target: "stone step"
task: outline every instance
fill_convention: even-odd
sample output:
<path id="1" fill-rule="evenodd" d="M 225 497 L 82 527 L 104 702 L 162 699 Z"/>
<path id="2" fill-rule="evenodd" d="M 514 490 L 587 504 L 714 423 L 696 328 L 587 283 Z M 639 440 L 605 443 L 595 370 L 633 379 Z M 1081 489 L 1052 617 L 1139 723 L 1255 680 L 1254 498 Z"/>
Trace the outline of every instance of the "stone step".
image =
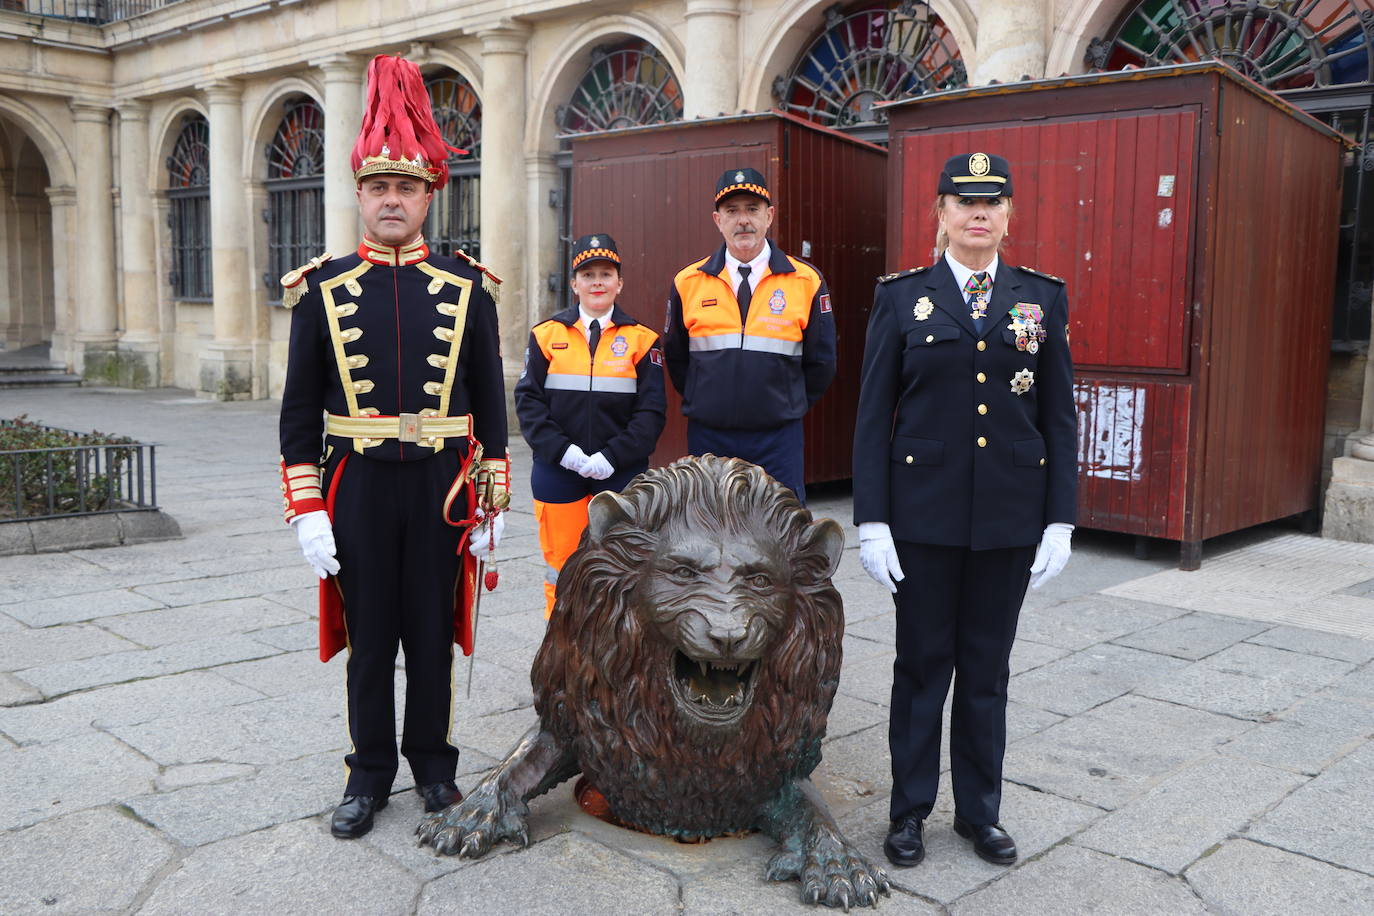
<path id="1" fill-rule="evenodd" d="M 0 372 L 0 389 L 9 388 L 58 387 L 79 387 L 82 383 L 82 378 L 78 375 L 67 373 L 60 368 L 56 371 L 48 371 Z"/>

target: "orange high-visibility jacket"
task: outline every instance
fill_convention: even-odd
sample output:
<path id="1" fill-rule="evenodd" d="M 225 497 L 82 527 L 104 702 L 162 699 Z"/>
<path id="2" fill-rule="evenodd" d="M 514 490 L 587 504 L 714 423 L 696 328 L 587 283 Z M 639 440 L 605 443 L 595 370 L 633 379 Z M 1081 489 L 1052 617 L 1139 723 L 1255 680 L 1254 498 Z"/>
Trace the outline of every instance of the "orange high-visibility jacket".
<path id="1" fill-rule="evenodd" d="M 596 354 L 591 354 L 578 307 L 567 308 L 532 329 L 525 357 L 525 365 L 514 393 L 521 430 L 536 459 L 557 466 L 570 444 L 576 443 L 587 455 L 600 451 L 615 468 L 623 468 L 646 459 L 653 451 L 665 421 L 665 395 L 657 333 L 616 306 L 608 314 L 609 326 L 603 328 Z"/>
<path id="2" fill-rule="evenodd" d="M 788 256 L 770 241 L 771 253 L 764 276 L 751 279 L 752 292 L 745 323 L 725 268 L 725 245 L 712 256 L 689 265 L 676 275 L 670 296 L 664 339 L 664 353 L 670 377 L 683 399 L 683 414 L 710 427 L 731 429 L 770 429 L 800 418 L 825 391 L 836 372 L 835 329 L 829 294 L 822 274 L 807 262 Z"/>

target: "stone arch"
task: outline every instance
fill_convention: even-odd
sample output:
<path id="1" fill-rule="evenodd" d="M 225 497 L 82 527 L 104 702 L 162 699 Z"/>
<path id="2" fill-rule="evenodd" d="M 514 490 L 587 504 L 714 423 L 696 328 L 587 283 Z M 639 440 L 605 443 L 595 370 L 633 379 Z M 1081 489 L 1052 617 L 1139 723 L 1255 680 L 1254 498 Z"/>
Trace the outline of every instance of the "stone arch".
<path id="1" fill-rule="evenodd" d="M 166 161 L 173 151 L 181 130 L 182 119 L 189 114 L 198 114 L 208 120 L 208 109 L 202 101 L 193 97 L 181 97 L 169 106 L 157 125 L 152 135 L 157 141 L 150 158 L 149 166 L 148 187 L 164 192 L 167 188 L 167 172 Z"/>
<path id="2" fill-rule="evenodd" d="M 1066 73 L 1072 74 L 1085 72 L 1087 68 L 1083 58 L 1093 38 L 1104 37 L 1114 23 L 1128 9 L 1136 4 L 1139 0 L 1072 0 L 1063 15 L 1057 17 L 1046 59 L 1046 75 L 1051 77 Z"/>
<path id="3" fill-rule="evenodd" d="M 826 10 L 838 0 L 787 0 L 774 14 L 759 46 L 759 52 L 756 56 L 743 55 L 746 64 L 741 75 L 740 92 L 741 103 L 746 110 L 763 110 L 775 107 L 771 84 L 778 75 L 785 76 L 822 27 Z M 971 72 L 975 63 L 976 17 L 964 0 L 929 0 L 929 5 L 949 29 L 967 69 Z"/>
<path id="4" fill-rule="evenodd" d="M 0 342 L 8 348 L 17 349 L 52 342 L 57 326 L 54 247 L 54 216 L 47 189 L 54 185 L 51 168 L 33 134 L 4 115 L 0 115 L 0 268 Z"/>
<path id="5" fill-rule="evenodd" d="M 549 153 L 555 151 L 557 130 L 553 120 L 558 105 L 563 104 L 572 93 L 581 77 L 592 48 L 609 38 L 624 37 L 639 38 L 651 44 L 660 52 L 680 84 L 685 74 L 685 56 L 682 44 L 675 35 L 647 16 L 636 14 L 619 14 L 596 18 L 569 33 L 545 70 L 545 78 L 533 94 L 534 102 L 528 113 L 525 132 L 526 154 Z"/>
<path id="6" fill-rule="evenodd" d="M 423 76 L 428 79 L 436 70 L 445 69 L 453 71 L 467 81 L 480 100 L 485 101 L 485 96 L 482 78 L 482 70 L 479 62 L 461 49 L 450 49 L 431 47 L 420 60 L 420 65 Z"/>
<path id="7" fill-rule="evenodd" d="M 322 112 L 325 106 L 323 89 L 313 81 L 299 76 L 292 76 L 274 82 L 263 96 L 247 122 L 249 129 L 245 131 L 244 163 L 248 166 L 242 171 L 254 182 L 262 181 L 266 174 L 266 162 L 262 152 L 265 145 L 271 142 L 280 124 L 283 103 L 289 99 L 303 95 L 311 98 Z"/>
<path id="8" fill-rule="evenodd" d="M 52 186 L 75 186 L 75 168 L 71 153 L 61 133 L 39 111 L 18 98 L 8 94 L 0 94 L 0 117 L 5 117 L 31 139 L 46 164 Z"/>

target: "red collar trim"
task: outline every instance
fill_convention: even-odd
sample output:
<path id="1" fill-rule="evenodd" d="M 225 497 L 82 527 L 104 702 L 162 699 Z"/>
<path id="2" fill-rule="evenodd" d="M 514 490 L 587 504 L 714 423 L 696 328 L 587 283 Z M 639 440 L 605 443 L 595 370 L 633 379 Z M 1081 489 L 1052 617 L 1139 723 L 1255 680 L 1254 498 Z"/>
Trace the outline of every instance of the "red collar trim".
<path id="1" fill-rule="evenodd" d="M 365 260 L 381 266 L 402 266 L 414 264 L 427 258 L 430 252 L 423 237 L 408 245 L 398 248 L 378 243 L 364 236 L 357 250 L 358 255 Z"/>

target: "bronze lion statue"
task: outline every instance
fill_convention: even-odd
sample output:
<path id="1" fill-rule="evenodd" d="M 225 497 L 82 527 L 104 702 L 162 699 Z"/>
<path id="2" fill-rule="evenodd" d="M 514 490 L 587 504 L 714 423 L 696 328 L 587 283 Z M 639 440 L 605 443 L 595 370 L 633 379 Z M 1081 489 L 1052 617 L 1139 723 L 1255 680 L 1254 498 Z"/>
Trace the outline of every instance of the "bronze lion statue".
<path id="1" fill-rule="evenodd" d="M 765 872 L 769 880 L 801 880 L 803 901 L 833 906 L 872 905 L 890 888 L 888 878 L 846 841 L 808 777 L 821 759 L 821 745 L 840 672 L 843 605 L 830 580 L 843 552 L 843 530 L 832 520 L 815 521 L 788 490 L 751 463 L 707 455 L 643 473 L 620 494 L 602 493 L 591 501 L 586 534 L 561 573 L 554 612 L 530 673 L 539 722 L 465 800 L 420 822 L 419 839 L 442 853 L 478 858 L 501 839 L 527 846 L 527 801 L 581 772 L 605 798 L 615 819 L 642 830 L 689 840 L 759 829 L 780 843 Z"/>

